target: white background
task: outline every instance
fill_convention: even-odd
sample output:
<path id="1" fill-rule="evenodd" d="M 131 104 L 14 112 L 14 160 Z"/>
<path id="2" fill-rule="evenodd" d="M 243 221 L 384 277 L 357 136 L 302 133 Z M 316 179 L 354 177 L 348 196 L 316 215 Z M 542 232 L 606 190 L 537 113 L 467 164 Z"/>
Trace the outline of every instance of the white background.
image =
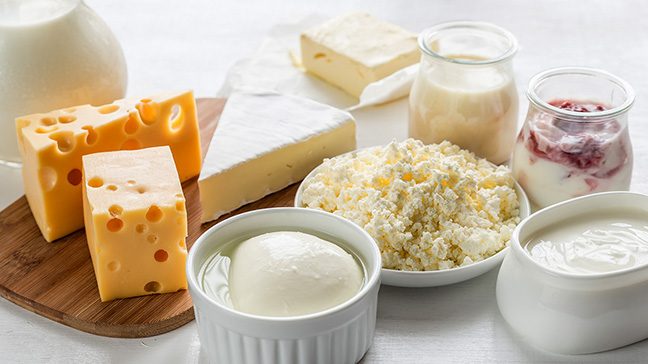
<path id="1" fill-rule="evenodd" d="M 123 45 L 129 68 L 129 95 L 143 95 L 163 90 L 193 88 L 198 96 L 214 96 L 223 82 L 227 70 L 237 59 L 251 55 L 274 24 L 294 22 L 314 12 L 332 16 L 354 10 L 364 10 L 416 32 L 441 21 L 465 19 L 490 21 L 507 28 L 517 36 L 521 47 L 514 64 L 521 99 L 520 117 L 526 112 L 527 102 L 522 95 L 531 76 L 544 69 L 557 66 L 578 65 L 603 68 L 627 80 L 635 87 L 638 98 L 629 120 L 635 155 L 635 168 L 632 190 L 648 193 L 648 133 L 646 97 L 648 93 L 648 2 L 636 1 L 422 1 L 273 1 L 87 0 L 112 28 Z M 377 330 L 374 344 L 364 359 L 365 363 L 498 362 L 647 362 L 648 341 L 605 353 L 583 356 L 556 356 L 532 348 L 509 329 L 498 312 L 495 300 L 496 270 L 478 278 L 455 286 L 427 289 L 405 289 L 383 286 L 380 291 Z M 165 335 L 143 339 L 111 339 L 86 334 L 50 321 L 0 299 L 0 362 L 29 362 L 204 363 L 194 322 Z M 360 145 L 370 145 L 405 137 L 406 109 L 399 104 L 357 112 Z M 0 209 L 22 195 L 19 173 L 0 168 Z M 380 125 L 371 122 L 380 114 Z"/>

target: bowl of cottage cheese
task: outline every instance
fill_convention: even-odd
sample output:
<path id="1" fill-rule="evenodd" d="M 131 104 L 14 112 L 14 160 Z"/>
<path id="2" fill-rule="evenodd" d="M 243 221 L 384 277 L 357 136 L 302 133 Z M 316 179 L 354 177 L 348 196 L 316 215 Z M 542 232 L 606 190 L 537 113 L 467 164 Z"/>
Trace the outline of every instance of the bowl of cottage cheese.
<path id="1" fill-rule="evenodd" d="M 480 275 L 499 265 L 505 256 L 512 233 L 519 222 L 530 214 L 528 198 L 514 179 L 508 167 L 495 165 L 449 142 L 426 145 L 417 140 L 409 139 L 401 142 L 392 142 L 387 145 L 367 148 L 327 159 L 304 179 L 295 196 L 295 206 L 327 211 L 351 220 L 370 234 L 381 251 L 382 265 L 382 283 L 389 285 L 408 287 L 429 287 L 457 283 Z"/>

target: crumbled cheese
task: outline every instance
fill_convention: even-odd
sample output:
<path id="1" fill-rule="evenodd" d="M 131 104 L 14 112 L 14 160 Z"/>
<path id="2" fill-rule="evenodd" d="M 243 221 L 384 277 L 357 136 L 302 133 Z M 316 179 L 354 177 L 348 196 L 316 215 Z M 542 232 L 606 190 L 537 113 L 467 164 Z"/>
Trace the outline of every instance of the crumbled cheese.
<path id="1" fill-rule="evenodd" d="M 447 141 L 429 146 L 411 138 L 402 142 L 393 142 L 386 146 L 374 147 L 325 160 L 318 173 L 307 181 L 303 191 L 302 200 L 305 206 L 335 213 L 349 219 L 362 227 L 375 239 L 381 250 L 384 268 L 415 271 L 448 269 L 480 261 L 493 255 L 506 247 L 519 220 L 519 202 L 509 168 L 495 165 Z"/>

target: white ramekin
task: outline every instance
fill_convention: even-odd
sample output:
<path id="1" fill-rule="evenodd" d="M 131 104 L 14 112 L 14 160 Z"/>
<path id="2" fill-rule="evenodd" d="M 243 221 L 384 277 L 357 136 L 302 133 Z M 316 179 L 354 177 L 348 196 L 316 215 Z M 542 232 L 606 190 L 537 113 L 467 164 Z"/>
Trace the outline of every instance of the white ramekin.
<path id="1" fill-rule="evenodd" d="M 329 213 L 314 210 L 297 208 L 273 208 L 253 211 L 235 216 L 217 224 L 204 233 L 190 249 L 186 268 L 190 292 L 193 302 L 201 346 L 211 363 L 353 363 L 359 361 L 371 345 L 375 328 L 381 263 L 380 253 L 373 239 L 363 230 L 348 220 Z M 200 287 L 198 276 L 203 264 L 222 245 L 252 231 L 262 233 L 278 230 L 288 230 L 320 232 L 336 238 L 345 243 L 358 254 L 366 269 L 367 276 L 363 287 L 353 298 L 342 304 L 319 313 L 293 317 L 264 317 L 239 312 L 207 296 Z"/>
<path id="2" fill-rule="evenodd" d="M 581 275 L 565 273 L 550 269 L 533 260 L 522 246 L 535 232 L 571 217 L 598 211 L 626 209 L 648 211 L 648 196 L 630 192 L 606 192 L 573 199 L 543 209 L 524 220 L 513 233 L 510 252 L 505 258 L 499 272 L 496 290 L 497 301 L 501 313 L 510 326 L 533 345 L 552 352 L 567 354 L 580 354 L 604 351 L 627 345 L 648 337 L 648 264 L 608 273 Z"/>

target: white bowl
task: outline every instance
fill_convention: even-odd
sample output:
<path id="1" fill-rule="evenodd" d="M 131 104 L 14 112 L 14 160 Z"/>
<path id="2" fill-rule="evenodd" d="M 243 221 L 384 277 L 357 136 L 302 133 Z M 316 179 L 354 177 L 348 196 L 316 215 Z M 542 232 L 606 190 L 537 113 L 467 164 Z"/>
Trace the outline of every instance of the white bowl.
<path id="1" fill-rule="evenodd" d="M 382 283 L 390 286 L 407 287 L 432 287 L 453 284 L 468 280 L 474 278 L 487 272 L 500 264 L 509 249 L 508 246 L 494 255 L 481 261 L 468 265 L 444 270 L 430 271 L 405 271 L 390 269 L 382 269 Z M 515 190 L 518 196 L 520 205 L 519 212 L 521 220 L 530 215 L 530 207 L 528 199 L 520 185 L 516 181 L 515 186 Z M 308 180 L 318 173 L 321 166 L 318 166 L 307 175 L 299 186 L 295 196 L 294 203 L 294 207 L 305 207 L 302 200 L 303 191 Z"/>
<path id="2" fill-rule="evenodd" d="M 550 269 L 533 260 L 522 246 L 535 232 L 571 217 L 597 210 L 639 209 L 648 212 L 648 196 L 630 192 L 606 192 L 573 199 L 543 209 L 524 220 L 515 230 L 511 241 L 510 252 L 506 257 L 500 269 L 496 289 L 497 302 L 503 316 L 510 326 L 532 344 L 549 351 L 566 354 L 579 354 L 597 352 L 624 346 L 648 337 L 648 264 L 614 272 L 583 275 L 566 273 Z"/>
<path id="3" fill-rule="evenodd" d="M 351 363 L 359 361 L 371 345 L 375 328 L 381 262 L 380 253 L 374 241 L 365 231 L 344 218 L 321 211 L 293 208 L 273 208 L 252 211 L 232 217 L 217 224 L 204 233 L 190 249 L 186 270 L 190 293 L 193 301 L 201 346 L 212 363 L 312 363 L 316 364 L 333 363 Z M 318 313 L 292 317 L 267 317 L 248 314 L 237 311 L 225 303 L 211 298 L 202 290 L 198 275 L 206 260 L 224 245 L 236 238 L 251 232 L 265 233 L 278 230 L 293 230 L 327 234 L 345 243 L 354 251 L 365 266 L 366 274 L 364 286 L 353 298 L 337 306 Z"/>

